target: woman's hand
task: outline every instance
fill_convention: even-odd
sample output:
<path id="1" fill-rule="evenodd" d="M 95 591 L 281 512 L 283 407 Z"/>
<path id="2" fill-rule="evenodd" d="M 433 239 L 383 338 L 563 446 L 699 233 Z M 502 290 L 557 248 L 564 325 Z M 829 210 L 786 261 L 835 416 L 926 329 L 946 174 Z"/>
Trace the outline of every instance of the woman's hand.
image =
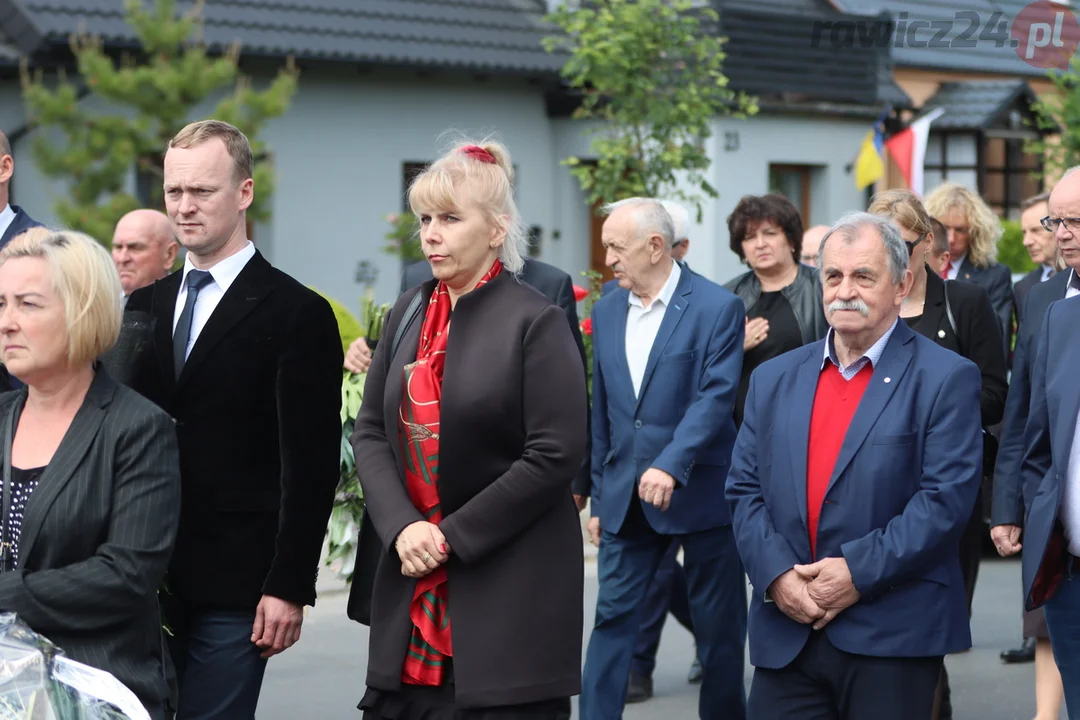
<path id="1" fill-rule="evenodd" d="M 769 329 L 768 321 L 764 318 L 760 317 L 754 318 L 747 318 L 745 327 L 744 348 L 744 352 L 748 351 L 756 347 L 767 338 Z"/>
<path id="2" fill-rule="evenodd" d="M 445 537 L 436 525 L 425 521 L 417 521 L 406 527 L 399 535 L 395 543 L 395 548 L 402 563 L 402 574 L 408 577 L 418 578 L 426 575 L 448 561 L 450 550 Z"/>

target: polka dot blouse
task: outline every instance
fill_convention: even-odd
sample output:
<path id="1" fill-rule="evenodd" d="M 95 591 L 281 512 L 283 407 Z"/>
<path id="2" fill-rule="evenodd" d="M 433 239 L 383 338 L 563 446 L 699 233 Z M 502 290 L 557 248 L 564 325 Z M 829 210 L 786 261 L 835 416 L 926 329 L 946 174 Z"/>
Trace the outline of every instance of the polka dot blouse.
<path id="1" fill-rule="evenodd" d="M 6 570 L 14 569 L 18 564 L 18 547 L 25 509 L 30 496 L 37 486 L 44 467 L 29 469 L 23 469 L 12 467 L 11 472 L 12 487 L 11 492 L 11 506 L 3 540 L 11 544 L 10 550 L 7 556 Z"/>

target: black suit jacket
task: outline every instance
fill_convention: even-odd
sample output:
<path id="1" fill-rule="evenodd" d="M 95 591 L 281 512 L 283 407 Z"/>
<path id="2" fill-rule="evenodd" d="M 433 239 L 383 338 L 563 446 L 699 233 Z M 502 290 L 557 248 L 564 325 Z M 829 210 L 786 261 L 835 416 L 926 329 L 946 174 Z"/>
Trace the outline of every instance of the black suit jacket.
<path id="1" fill-rule="evenodd" d="M 1033 287 L 1041 282 L 1044 268 L 1040 266 L 1027 274 L 1020 280 L 1016 282 L 1013 289 L 1015 300 L 1017 323 L 1023 315 L 1023 306 L 1028 294 Z"/>
<path id="2" fill-rule="evenodd" d="M 948 282 L 948 299 L 958 331 L 954 333 L 947 315 L 945 298 L 946 282 L 928 268 L 926 293 L 923 318 L 917 327 L 920 333 L 942 346 L 972 361 L 979 367 L 982 379 L 981 392 L 981 421 L 984 428 L 995 425 L 1002 420 L 1008 391 L 1006 360 L 1000 337 L 1000 330 L 994 309 L 985 290 L 978 286 L 959 282 Z"/>
<path id="3" fill-rule="evenodd" d="M 1057 273 L 1046 281 L 1038 284 L 1029 291 L 1020 320 L 1014 352 L 1011 379 L 1006 404 L 1001 443 L 996 463 L 991 518 L 991 526 L 1004 525 L 1023 525 L 1026 505 L 1021 482 L 1021 464 L 1025 450 L 1024 438 L 1031 399 L 1032 369 L 1043 319 L 1050 304 L 1065 297 L 1072 271 L 1066 270 Z"/>
<path id="4" fill-rule="evenodd" d="M 176 432 L 168 415 L 128 388 L 117 384 L 100 367 L 81 407 L 26 505 L 19 545 L 19 568 L 0 575 L 0 610 L 15 612 L 32 628 L 62 648 L 72 659 L 110 672 L 135 693 L 154 717 L 162 717 L 170 695 L 171 665 L 166 663 L 157 594 L 174 546 L 180 514 L 180 480 Z M 0 394 L 0 437 L 4 436 L 14 406 L 21 412 L 28 390 Z"/>
<path id="5" fill-rule="evenodd" d="M 577 312 L 577 301 L 574 296 L 573 282 L 569 274 L 551 265 L 527 257 L 520 278 L 524 282 L 537 290 L 564 311 L 581 358 L 583 371 L 586 365 L 586 355 Z M 430 265 L 426 260 L 413 263 L 406 267 L 402 275 L 401 294 L 433 278 Z M 572 488 L 574 494 L 588 496 L 591 491 L 590 457 L 591 453 L 591 416 L 590 419 L 590 436 L 587 441 L 588 447 L 582 467 L 575 479 Z"/>
<path id="6" fill-rule="evenodd" d="M 979 268 L 972 263 L 969 257 L 964 258 L 956 279 L 981 286 L 986 290 L 999 321 L 1003 343 L 1003 348 L 1007 356 L 1012 343 L 1012 327 L 1015 305 L 1012 284 L 1011 273 L 1008 267 L 999 263 L 994 263 L 985 268 Z"/>
<path id="7" fill-rule="evenodd" d="M 463 297 L 456 304 L 442 388 L 439 482 L 443 531 L 453 552 L 446 566 L 451 592 L 456 704 L 466 708 L 525 703 L 574 695 L 580 691 L 583 561 L 578 514 L 567 491 L 585 453 L 587 408 L 585 376 L 577 371 L 574 344 L 559 310 L 533 289 L 504 273 Z M 403 365 L 416 357 L 422 319 L 411 324 L 393 358 L 390 343 L 379 342 L 369 371 L 352 442 L 368 515 L 387 549 L 407 525 L 424 518 L 407 497 L 399 425 Z M 367 685 L 388 691 L 399 688 L 411 624 L 408 613 L 416 581 L 403 576 L 396 551 L 383 552 L 374 581 Z M 410 300 L 418 291 L 427 300 L 436 283 L 430 281 L 400 297 L 384 330 L 392 337 Z"/>
<path id="8" fill-rule="evenodd" d="M 277 269 L 256 252 L 227 291 L 197 339 L 178 379 L 174 379 L 172 326 L 182 269 L 131 295 L 125 311 L 148 313 L 154 323 L 152 352 L 144 353 L 133 386 L 167 411 L 177 422 L 183 495 L 179 536 L 169 572 L 169 590 L 185 607 L 254 611 L 263 593 L 305 606 L 314 604 L 319 557 L 339 474 L 341 432 L 340 407 L 343 354 L 334 314 L 325 299 Z"/>

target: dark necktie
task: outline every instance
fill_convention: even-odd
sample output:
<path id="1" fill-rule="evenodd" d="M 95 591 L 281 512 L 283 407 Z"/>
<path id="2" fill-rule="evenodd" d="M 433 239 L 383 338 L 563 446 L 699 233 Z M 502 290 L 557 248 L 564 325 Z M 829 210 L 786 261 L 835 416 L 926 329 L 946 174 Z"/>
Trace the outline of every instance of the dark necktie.
<path id="1" fill-rule="evenodd" d="M 194 309 L 200 290 L 213 279 L 209 271 L 191 270 L 186 277 L 187 291 L 186 300 L 174 333 L 173 341 L 175 377 L 179 378 L 186 359 L 186 353 L 190 338 Z"/>
<path id="2" fill-rule="evenodd" d="M 1069 282 L 1070 286 L 1075 290 L 1080 291 L 1080 273 L 1077 273 L 1076 270 L 1072 270 Z"/>

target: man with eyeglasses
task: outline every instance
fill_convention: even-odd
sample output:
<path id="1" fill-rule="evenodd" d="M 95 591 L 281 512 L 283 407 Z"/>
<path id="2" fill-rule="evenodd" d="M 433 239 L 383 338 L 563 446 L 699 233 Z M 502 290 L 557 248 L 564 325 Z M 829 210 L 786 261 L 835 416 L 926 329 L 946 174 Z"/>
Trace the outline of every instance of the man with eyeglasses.
<path id="1" fill-rule="evenodd" d="M 991 536 L 998 551 L 1003 557 L 1020 552 L 1025 512 L 1033 498 L 1028 495 L 1036 488 L 1023 488 L 1021 482 L 1021 466 L 1025 449 L 1025 431 L 1028 421 L 1036 346 L 1047 309 L 1055 301 L 1080 295 L 1080 277 L 1076 274 L 1080 267 L 1080 165 L 1067 171 L 1049 196 L 1048 215 L 1040 221 L 1046 230 L 1054 233 L 1059 251 L 1068 269 L 1031 288 L 1023 306 L 1014 356 L 1011 381 L 1006 405 L 1001 444 L 996 465 L 991 521 Z M 1057 510 L 1055 506 L 1052 516 L 1038 518 L 1043 523 L 1055 523 Z M 1044 549 L 1031 547 L 1027 554 L 1040 553 L 1033 561 L 1038 562 Z M 1028 520 L 1037 521 L 1035 514 Z M 1044 542 L 1048 533 L 1044 532 L 1042 538 Z M 1029 534 L 1035 529 L 1028 527 Z"/>
<path id="2" fill-rule="evenodd" d="M 1054 230 L 1061 254 L 1070 269 L 1064 301 L 1051 302 L 1040 320 L 1033 352 L 1029 354 L 1031 367 L 1030 400 L 1025 426 L 1020 483 L 1028 512 L 1024 532 L 1023 581 L 1025 603 L 1028 608 L 1044 607 L 1053 653 L 1059 667 L 1068 715 L 1075 719 L 1080 702 L 1080 624 L 1076 623 L 1080 607 L 1080 424 L 1080 385 L 1076 381 L 1076 369 L 1080 364 L 1080 276 L 1080 174 L 1073 167 L 1051 193 L 1048 216 L 1042 220 L 1045 228 Z M 1028 324 L 1034 326 L 1035 294 L 1033 290 L 1025 310 Z M 1018 547 L 1019 533 L 1017 528 L 1007 539 Z"/>

